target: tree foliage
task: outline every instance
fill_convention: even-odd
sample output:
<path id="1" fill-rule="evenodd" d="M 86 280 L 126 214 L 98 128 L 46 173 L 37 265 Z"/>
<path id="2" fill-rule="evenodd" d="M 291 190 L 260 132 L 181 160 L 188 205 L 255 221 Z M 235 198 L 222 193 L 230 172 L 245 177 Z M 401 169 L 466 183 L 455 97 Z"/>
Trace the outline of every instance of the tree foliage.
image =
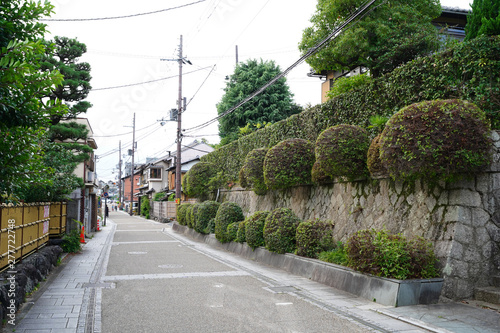
<path id="1" fill-rule="evenodd" d="M 67 107 L 58 100 L 46 100 L 42 98 L 48 96 L 55 86 L 59 86 L 63 80 L 63 76 L 56 70 L 41 70 L 40 63 L 40 58 L 45 52 L 45 46 L 41 41 L 46 31 L 46 26 L 37 20 L 52 13 L 53 6 L 47 3 L 14 0 L 0 2 L 0 11 L 2 15 L 0 22 L 0 161 L 0 193 L 11 194 L 21 187 L 33 184 L 46 184 L 50 182 L 44 177 L 48 170 L 42 162 L 44 130 L 48 125 L 51 117 L 63 117 L 67 112 Z"/>
<path id="2" fill-rule="evenodd" d="M 474 0 L 471 5 L 472 11 L 467 18 L 467 24 L 465 28 L 466 32 L 466 41 L 475 38 L 480 35 L 500 35 L 500 0 Z"/>
<path id="3" fill-rule="evenodd" d="M 46 52 L 41 61 L 41 66 L 42 70 L 53 70 L 57 69 L 64 77 L 63 84 L 56 87 L 49 96 L 51 100 L 61 100 L 70 105 L 68 117 L 75 117 L 79 114 L 84 113 L 92 106 L 88 101 L 84 101 L 88 94 L 91 88 L 90 82 L 91 78 L 90 73 L 90 65 L 85 62 L 78 62 L 79 58 L 87 51 L 86 45 L 80 42 L 76 39 L 71 39 L 67 37 L 60 37 L 56 36 L 53 42 L 46 42 L 47 47 Z M 58 117 L 53 117 L 51 121 L 55 124 L 61 119 Z"/>
<path id="4" fill-rule="evenodd" d="M 328 45 L 306 60 L 318 73 L 324 70 L 350 70 L 360 66 L 368 67 L 372 75 L 377 76 L 391 71 L 400 65 L 437 49 L 438 45 L 437 31 L 430 21 L 440 15 L 441 9 L 439 0 L 400 0 L 384 1 L 380 0 L 373 3 L 374 10 L 351 27 L 338 36 Z M 366 1 L 363 0 L 318 0 L 316 12 L 310 20 L 313 25 L 305 29 L 299 46 L 300 52 L 305 53 L 342 24 Z"/>
<path id="5" fill-rule="evenodd" d="M 274 123 L 301 111 L 300 107 L 293 103 L 293 96 L 289 89 L 285 78 L 281 78 L 262 93 L 257 96 L 250 102 L 245 104 L 219 120 L 219 134 L 222 138 L 221 143 L 225 144 L 237 139 L 241 128 L 245 127 L 248 124 L 254 125 L 259 124 Z M 225 94 L 217 105 L 218 115 L 222 114 L 263 86 L 269 81 L 281 72 L 280 67 L 276 65 L 274 61 L 266 61 L 248 60 L 248 61 L 237 65 L 233 74 L 229 78 L 224 89 Z"/>

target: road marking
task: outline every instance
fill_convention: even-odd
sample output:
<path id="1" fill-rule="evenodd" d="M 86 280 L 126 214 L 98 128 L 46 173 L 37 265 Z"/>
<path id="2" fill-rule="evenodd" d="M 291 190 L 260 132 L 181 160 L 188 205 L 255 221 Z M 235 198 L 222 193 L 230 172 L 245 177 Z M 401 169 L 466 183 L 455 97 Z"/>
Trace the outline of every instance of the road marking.
<path id="1" fill-rule="evenodd" d="M 151 274 L 129 275 L 124 275 L 104 276 L 101 281 L 116 281 L 137 280 L 160 279 L 172 279 L 185 278 L 208 277 L 228 277 L 247 276 L 251 275 L 249 273 L 242 271 L 223 271 L 219 272 L 189 272 L 181 273 L 159 274 Z"/>

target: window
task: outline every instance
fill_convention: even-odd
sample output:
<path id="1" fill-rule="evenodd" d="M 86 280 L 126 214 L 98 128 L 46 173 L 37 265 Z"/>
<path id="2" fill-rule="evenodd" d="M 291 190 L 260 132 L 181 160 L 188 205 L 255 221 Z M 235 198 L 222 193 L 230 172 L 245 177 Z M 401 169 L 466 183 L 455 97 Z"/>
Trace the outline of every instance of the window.
<path id="1" fill-rule="evenodd" d="M 161 173 L 162 169 L 160 168 L 151 168 L 150 171 L 150 179 L 161 179 L 162 177 Z"/>

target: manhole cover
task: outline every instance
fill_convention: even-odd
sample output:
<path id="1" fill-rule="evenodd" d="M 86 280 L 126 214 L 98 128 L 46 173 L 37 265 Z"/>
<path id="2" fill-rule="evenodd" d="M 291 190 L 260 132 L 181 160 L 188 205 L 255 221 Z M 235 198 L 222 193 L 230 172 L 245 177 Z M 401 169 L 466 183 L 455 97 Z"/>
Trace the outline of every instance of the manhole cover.
<path id="1" fill-rule="evenodd" d="M 157 267 L 162 268 L 170 269 L 173 268 L 181 268 L 184 266 L 180 264 L 166 264 L 164 265 L 160 265 Z"/>
<path id="2" fill-rule="evenodd" d="M 128 254 L 134 255 L 138 255 L 147 254 L 147 252 L 128 252 Z"/>

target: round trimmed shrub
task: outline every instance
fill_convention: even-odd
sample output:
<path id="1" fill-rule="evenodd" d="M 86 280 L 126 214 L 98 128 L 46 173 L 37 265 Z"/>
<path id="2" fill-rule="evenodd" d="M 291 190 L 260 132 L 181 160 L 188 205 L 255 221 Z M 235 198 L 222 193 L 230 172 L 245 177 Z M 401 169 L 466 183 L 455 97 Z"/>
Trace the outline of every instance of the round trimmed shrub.
<path id="1" fill-rule="evenodd" d="M 315 149 L 316 159 L 318 166 L 325 175 L 333 178 L 338 177 L 345 177 L 349 180 L 367 176 L 368 172 L 366 164 L 367 154 L 369 143 L 367 131 L 359 126 L 342 124 L 328 128 L 319 135 L 317 140 Z"/>
<path id="2" fill-rule="evenodd" d="M 186 214 L 187 218 L 187 226 L 194 229 L 197 219 L 197 212 L 200 204 L 198 203 L 193 203 L 188 209 Z"/>
<path id="3" fill-rule="evenodd" d="M 249 246 L 253 249 L 265 245 L 264 237 L 263 235 L 263 231 L 266 219 L 269 214 L 269 211 L 258 211 L 245 219 L 245 238 L 248 246 Z"/>
<path id="4" fill-rule="evenodd" d="M 265 242 L 265 246 L 269 251 L 281 254 L 294 252 L 296 248 L 296 231 L 299 224 L 300 220 L 290 208 L 277 208 L 270 212 L 265 221 L 263 232 Z"/>
<path id="5" fill-rule="evenodd" d="M 191 205 L 191 203 L 184 203 L 180 205 L 179 205 L 177 209 L 177 222 L 181 225 L 187 225 L 187 211 L 188 209 Z"/>
<path id="6" fill-rule="evenodd" d="M 248 183 L 246 178 L 245 171 L 244 167 L 243 166 L 240 170 L 239 175 L 239 183 L 242 188 L 246 188 L 248 187 Z"/>
<path id="7" fill-rule="evenodd" d="M 208 234 L 210 232 L 207 228 L 210 220 L 216 216 L 220 203 L 213 201 L 205 201 L 200 203 L 197 209 L 196 216 L 196 222 L 194 228 L 197 232 Z"/>
<path id="8" fill-rule="evenodd" d="M 311 171 L 315 161 L 314 154 L 314 145 L 308 141 L 301 139 L 289 139 L 281 142 L 273 147 L 267 152 L 264 162 L 264 177 L 266 186 L 270 189 L 283 189 L 293 186 L 311 184 Z"/>
<path id="9" fill-rule="evenodd" d="M 225 202 L 220 205 L 215 218 L 215 235 L 216 239 L 222 243 L 229 242 L 227 235 L 227 229 L 228 225 L 232 223 L 237 222 L 244 220 L 243 212 L 240 206 L 233 202 Z"/>
<path id="10" fill-rule="evenodd" d="M 235 241 L 239 243 L 244 243 L 246 240 L 245 234 L 246 232 L 246 220 L 239 222 L 238 229 Z"/>
<path id="11" fill-rule="evenodd" d="M 489 123 L 484 113 L 475 105 L 469 102 L 461 100 L 435 100 L 412 104 L 405 107 L 391 117 L 382 133 L 380 152 L 381 159 L 386 166 L 391 177 L 395 179 L 408 180 L 422 179 L 428 181 L 454 181 L 473 174 L 481 169 L 489 162 L 491 144 Z"/>
<path id="12" fill-rule="evenodd" d="M 244 178 L 248 186 L 258 195 L 264 195 L 267 191 L 267 187 L 264 180 L 264 162 L 268 149 L 266 148 L 252 149 L 247 155 L 245 159 L 244 164 L 241 170 L 244 174 Z M 241 176 L 240 179 L 241 182 Z"/>
<path id="13" fill-rule="evenodd" d="M 216 168 L 213 164 L 205 162 L 199 162 L 194 165 L 191 168 L 187 173 L 185 177 L 185 183 L 184 190 L 187 196 L 198 198 L 203 201 L 207 199 L 210 192 L 209 186 L 207 186 L 212 178 L 216 176 Z"/>
<path id="14" fill-rule="evenodd" d="M 373 177 L 381 176 L 387 173 L 387 170 L 380 157 L 380 146 L 381 134 L 378 134 L 372 141 L 368 150 L 367 157 L 367 166 L 370 173 Z"/>
<path id="15" fill-rule="evenodd" d="M 312 258 L 317 258 L 320 252 L 332 250 L 335 246 L 333 235 L 334 224 L 330 221 L 327 221 L 316 219 L 301 222 L 298 226 L 296 233 L 297 255 Z"/>
<path id="16" fill-rule="evenodd" d="M 226 241 L 229 242 L 236 240 L 237 235 L 240 222 L 234 222 L 230 224 L 229 224 L 227 228 L 226 235 Z"/>
<path id="17" fill-rule="evenodd" d="M 318 162 L 316 161 L 313 166 L 312 169 L 311 173 L 312 179 L 313 182 L 319 185 L 331 183 L 333 182 L 333 178 L 325 174 L 325 173 L 319 166 Z"/>

